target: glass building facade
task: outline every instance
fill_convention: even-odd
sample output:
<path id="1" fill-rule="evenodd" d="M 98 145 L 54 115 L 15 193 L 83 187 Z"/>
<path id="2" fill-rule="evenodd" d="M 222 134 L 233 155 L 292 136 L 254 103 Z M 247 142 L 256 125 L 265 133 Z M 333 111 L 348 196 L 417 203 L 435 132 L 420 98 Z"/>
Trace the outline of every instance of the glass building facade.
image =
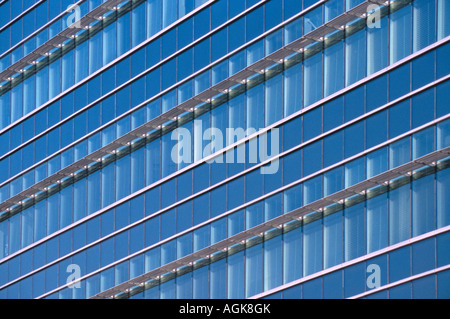
<path id="1" fill-rule="evenodd" d="M 322 298 L 450 298 L 450 0 L 13 0 L 0 1 L 0 299 L 70 299 L 103 298 L 131 299 Z"/>

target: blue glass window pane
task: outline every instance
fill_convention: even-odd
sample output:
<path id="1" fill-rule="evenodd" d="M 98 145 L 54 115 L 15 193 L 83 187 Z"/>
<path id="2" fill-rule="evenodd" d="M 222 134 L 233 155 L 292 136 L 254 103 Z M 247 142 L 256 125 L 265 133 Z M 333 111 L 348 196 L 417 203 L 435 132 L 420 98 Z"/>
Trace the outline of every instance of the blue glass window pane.
<path id="1" fill-rule="evenodd" d="M 410 101 L 406 100 L 394 106 L 389 109 L 389 138 L 392 138 L 401 134 L 409 130 L 410 128 Z"/>
<path id="2" fill-rule="evenodd" d="M 303 149 L 303 176 L 306 176 L 311 174 L 321 169 L 322 167 L 321 159 L 322 157 L 322 146 L 320 141 L 307 146 Z"/>
<path id="3" fill-rule="evenodd" d="M 351 260 L 361 256 L 365 253 L 365 248 L 364 219 L 364 202 L 356 205 L 346 208 L 344 214 L 344 243 L 345 247 L 344 251 L 345 261 Z"/>
<path id="4" fill-rule="evenodd" d="M 387 99 L 388 85 L 387 83 L 388 77 L 385 75 L 374 80 L 369 82 L 366 86 L 366 112 L 373 110 L 387 103 Z M 404 79 L 403 80 L 405 82 L 409 82 Z"/>
<path id="5" fill-rule="evenodd" d="M 366 120 L 366 149 L 373 147 L 387 140 L 387 111 L 383 111 L 372 116 Z"/>
<path id="6" fill-rule="evenodd" d="M 322 278 L 318 278 L 305 282 L 302 286 L 302 298 L 305 299 L 321 299 L 322 297 Z"/>
<path id="7" fill-rule="evenodd" d="M 333 134 L 323 139 L 323 149 L 324 147 L 323 154 L 324 158 L 323 159 L 323 167 L 327 167 L 340 161 L 343 159 L 343 131 L 338 132 Z"/>
<path id="8" fill-rule="evenodd" d="M 171 209 L 173 210 L 166 212 L 161 215 L 161 240 L 165 239 L 175 234 L 176 229 L 175 210 Z"/>
<path id="9" fill-rule="evenodd" d="M 194 17 L 194 40 L 198 39 L 199 38 L 208 32 L 209 32 L 210 28 L 210 7 L 209 7 L 205 9 L 204 9 L 196 14 Z"/>
<path id="10" fill-rule="evenodd" d="M 323 277 L 323 298 L 326 299 L 342 299 L 343 297 L 343 291 L 342 287 L 344 286 L 342 281 L 342 273 L 341 271 L 337 271 L 327 275 Z"/>
<path id="11" fill-rule="evenodd" d="M 362 121 L 349 127 L 344 130 L 344 158 L 350 157 L 361 152 L 365 149 L 365 140 L 364 135 L 365 137 L 364 126 L 364 121 Z"/>
<path id="12" fill-rule="evenodd" d="M 322 220 L 318 220 L 311 223 L 307 224 L 303 226 L 303 276 L 307 276 L 319 271 L 322 270 Z M 308 294 L 307 293 L 305 297 L 305 290 L 304 290 L 303 298 L 306 298 Z M 319 288 L 317 292 L 321 292 L 321 289 Z"/>
<path id="13" fill-rule="evenodd" d="M 327 103 L 323 107 L 323 132 L 326 132 L 342 124 L 343 122 L 343 101 L 342 97 L 333 100 Z"/>
<path id="14" fill-rule="evenodd" d="M 247 42 L 253 39 L 259 35 L 263 32 L 263 26 L 261 22 L 262 20 L 263 22 L 263 7 L 260 7 L 246 15 L 246 40 Z"/>
<path id="15" fill-rule="evenodd" d="M 420 274 L 421 273 L 435 268 L 435 238 L 430 238 L 417 243 L 412 245 L 412 275 Z"/>
<path id="16" fill-rule="evenodd" d="M 434 89 L 430 89 L 418 95 L 417 95 L 412 98 L 412 129 L 424 124 L 434 119 Z"/>
<path id="17" fill-rule="evenodd" d="M 228 30 L 229 28 L 229 34 L 230 34 L 234 35 L 228 39 L 229 43 L 228 44 L 228 52 L 234 51 L 236 49 L 245 43 L 245 33 L 242 31 L 245 30 L 245 17 L 243 17 L 229 25 Z M 230 5 L 230 18 L 231 16 L 231 3 Z M 238 0 L 236 1 L 244 3 L 243 2 L 242 0 Z"/>
<path id="18" fill-rule="evenodd" d="M 412 298 L 417 299 L 436 299 L 436 279 L 434 275 L 433 275 L 417 279 L 412 282 Z"/>
<path id="19" fill-rule="evenodd" d="M 365 291 L 366 281 L 366 271 L 364 263 L 361 263 L 354 265 L 344 269 L 344 298 L 348 298 L 356 295 Z"/>
<path id="20" fill-rule="evenodd" d="M 364 86 L 361 86 L 353 90 L 344 96 L 344 102 L 345 100 L 344 109 L 344 121 L 347 122 L 360 116 L 364 113 L 365 109 L 364 102 L 365 101 Z"/>

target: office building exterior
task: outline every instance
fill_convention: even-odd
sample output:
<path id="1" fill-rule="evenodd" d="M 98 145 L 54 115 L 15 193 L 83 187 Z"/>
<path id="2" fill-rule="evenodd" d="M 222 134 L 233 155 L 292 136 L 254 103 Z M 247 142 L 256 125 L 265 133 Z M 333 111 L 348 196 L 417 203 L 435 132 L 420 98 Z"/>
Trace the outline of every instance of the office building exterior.
<path id="1" fill-rule="evenodd" d="M 109 298 L 125 299 L 328 298 L 450 298 L 450 17 L 450 0 L 17 0 L 3 0 L 0 4 L 0 299 L 66 299 Z"/>

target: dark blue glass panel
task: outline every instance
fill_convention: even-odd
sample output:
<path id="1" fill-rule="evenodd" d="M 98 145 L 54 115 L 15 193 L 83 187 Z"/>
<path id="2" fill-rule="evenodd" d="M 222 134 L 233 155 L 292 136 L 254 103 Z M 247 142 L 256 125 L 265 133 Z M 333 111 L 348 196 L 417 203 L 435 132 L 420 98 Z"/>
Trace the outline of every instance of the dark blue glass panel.
<path id="1" fill-rule="evenodd" d="M 434 89 L 430 89 L 418 95 L 417 95 L 412 98 L 412 129 L 424 124 L 434 119 Z"/>
<path id="2" fill-rule="evenodd" d="M 211 9 L 211 28 L 212 30 L 216 28 L 222 24 L 227 20 L 227 0 L 219 0 L 212 4 Z"/>
<path id="3" fill-rule="evenodd" d="M 344 130 L 344 158 L 347 158 L 351 156 L 359 153 L 363 151 L 365 147 L 365 140 L 364 135 L 365 137 L 364 126 L 364 121 L 355 124 L 349 127 Z"/>
<path id="4" fill-rule="evenodd" d="M 355 89 L 348 93 L 344 97 L 344 121 L 346 122 L 355 118 L 363 114 L 365 110 L 364 101 L 365 101 L 364 86 L 361 86 Z"/>
<path id="5" fill-rule="evenodd" d="M 323 107 L 323 132 L 326 132 L 342 124 L 343 122 L 343 98 L 339 97 L 327 103 Z"/>
<path id="6" fill-rule="evenodd" d="M 384 76 L 379 77 L 374 80 L 370 81 L 366 86 L 366 113 L 381 106 L 387 103 L 387 99 L 388 87 L 387 82 L 388 78 L 387 75 L 382 75 Z M 403 81 L 407 81 L 404 78 Z"/>
<path id="7" fill-rule="evenodd" d="M 431 269 L 435 268 L 435 238 L 431 238 L 417 243 L 412 246 L 412 275 L 416 275 Z"/>
<path id="8" fill-rule="evenodd" d="M 317 136 L 322 133 L 322 107 L 321 107 L 314 109 L 314 110 L 303 115 L 303 141 L 307 141 Z"/>
<path id="9" fill-rule="evenodd" d="M 303 150 L 303 172 L 302 176 L 307 176 L 321 169 L 322 167 L 322 145 L 321 141 L 319 141 L 307 146 Z"/>
<path id="10" fill-rule="evenodd" d="M 435 275 L 431 275 L 423 278 L 417 279 L 412 282 L 412 298 L 417 299 L 436 299 L 436 280 Z"/>
<path id="11" fill-rule="evenodd" d="M 412 90 L 415 90 L 431 82 L 433 82 L 435 74 L 435 69 L 434 65 L 435 59 L 435 50 L 428 53 L 417 58 L 412 61 Z"/>
<path id="12" fill-rule="evenodd" d="M 372 116 L 366 120 L 366 147 L 367 149 L 377 145 L 387 140 L 387 111 L 383 111 Z"/>
<path id="13" fill-rule="evenodd" d="M 389 282 L 391 283 L 402 279 L 410 276 L 411 272 L 410 257 L 410 246 L 404 247 L 394 251 L 389 254 Z"/>
<path id="14" fill-rule="evenodd" d="M 343 292 L 342 271 L 338 271 L 324 276 L 323 279 L 323 298 L 326 299 L 342 299 L 343 297 Z"/>
<path id="15" fill-rule="evenodd" d="M 365 276 L 366 271 L 364 263 L 360 263 L 356 265 L 354 265 L 344 269 L 344 297 L 347 298 L 354 296 L 361 293 L 365 291 L 366 281 L 366 274 Z"/>
<path id="16" fill-rule="evenodd" d="M 406 132 L 410 129 L 410 101 L 406 100 L 394 106 L 389 109 L 389 138 L 392 138 Z"/>
<path id="17" fill-rule="evenodd" d="M 245 33 L 242 31 L 245 30 L 245 17 L 243 17 L 238 20 L 234 22 L 228 27 L 230 35 L 234 35 L 229 37 L 228 49 L 228 53 L 236 49 L 245 43 Z M 241 2 L 243 1 L 241 0 L 237 0 Z"/>
<path id="18" fill-rule="evenodd" d="M 450 65 L 448 62 L 450 58 L 450 44 L 447 43 L 436 50 L 436 78 L 438 79 L 447 75 L 450 74 Z"/>
<path id="19" fill-rule="evenodd" d="M 335 133 L 323 139 L 323 167 L 327 167 L 340 161 L 343 159 L 343 131 L 338 131 L 340 132 Z"/>
<path id="20" fill-rule="evenodd" d="M 440 299 L 449 299 L 450 297 L 450 285 L 448 284 L 450 281 L 450 270 L 448 270 L 437 274 L 437 298 Z"/>
<path id="21" fill-rule="evenodd" d="M 407 64 L 401 66 L 397 68 L 389 73 L 389 100 L 392 101 L 410 92 L 410 75 L 411 77 L 410 70 L 411 66 L 408 62 Z"/>
<path id="22" fill-rule="evenodd" d="M 302 299 L 321 299 L 322 297 L 322 278 L 316 278 L 316 279 L 306 282 L 302 285 Z"/>

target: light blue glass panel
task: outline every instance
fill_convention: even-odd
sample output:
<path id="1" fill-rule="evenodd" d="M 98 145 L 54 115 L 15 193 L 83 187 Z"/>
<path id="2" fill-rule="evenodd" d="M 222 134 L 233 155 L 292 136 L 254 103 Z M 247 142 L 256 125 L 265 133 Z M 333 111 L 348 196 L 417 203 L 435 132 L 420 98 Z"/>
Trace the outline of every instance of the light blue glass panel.
<path id="1" fill-rule="evenodd" d="M 208 267 L 203 267 L 193 271 L 192 275 L 193 297 L 195 299 L 207 299 L 209 296 L 209 276 Z"/>
<path id="2" fill-rule="evenodd" d="M 244 251 L 240 252 L 232 255 L 227 258 L 227 265 L 228 263 L 227 272 L 227 281 L 228 293 L 227 295 L 229 299 L 242 299 L 244 296 L 244 276 L 245 272 L 244 267 Z"/>
<path id="3" fill-rule="evenodd" d="M 308 58 L 304 62 L 304 77 L 303 81 L 304 89 L 304 108 L 312 104 L 322 98 L 322 53 L 318 53 Z"/>
<path id="4" fill-rule="evenodd" d="M 283 99 L 282 101 L 283 96 L 282 75 L 280 74 L 265 82 L 266 87 L 265 96 L 265 125 L 268 126 L 274 123 L 282 118 L 283 114 Z"/>
<path id="5" fill-rule="evenodd" d="M 88 41 L 84 41 L 78 44 L 77 44 L 74 50 L 75 50 L 75 82 L 78 82 L 85 78 L 88 74 Z"/>
<path id="6" fill-rule="evenodd" d="M 227 297 L 226 282 L 226 259 L 222 259 L 222 260 L 215 262 L 210 265 L 210 299 L 224 299 Z"/>
<path id="7" fill-rule="evenodd" d="M 117 56 L 121 55 L 130 49 L 131 40 L 130 31 L 131 27 L 130 20 L 130 12 L 127 12 L 127 13 L 121 16 L 117 21 Z M 146 3 L 154 2 L 156 1 L 149 1 Z M 157 1 L 158 3 L 161 1 Z M 148 25 L 147 23 L 147 27 L 148 29 Z"/>
<path id="8" fill-rule="evenodd" d="M 436 184 L 437 190 L 436 189 L 437 200 L 437 226 L 438 228 L 450 225 L 450 197 L 446 195 L 450 186 L 450 170 L 447 169 L 442 171 L 437 172 L 436 176 L 437 186 Z"/>
<path id="9" fill-rule="evenodd" d="M 102 65 L 106 65 L 107 64 L 115 58 L 116 48 L 116 23 L 112 23 L 106 27 L 102 30 L 102 39 L 103 43 L 102 50 Z"/>
<path id="10" fill-rule="evenodd" d="M 288 232 L 283 234 L 283 274 L 283 284 L 299 279 L 302 275 L 302 261 L 300 252 L 301 252 L 302 243 L 301 241 L 302 237 L 301 236 L 302 229 L 303 228 L 299 227 Z"/>
<path id="11" fill-rule="evenodd" d="M 163 29 L 172 23 L 177 19 L 177 0 L 168 0 L 163 2 L 162 24 Z"/>
<path id="12" fill-rule="evenodd" d="M 387 197 L 386 192 L 385 194 L 379 195 L 371 199 L 367 200 L 367 220 L 366 224 L 367 230 L 367 254 L 383 248 L 387 246 L 387 242 L 388 238 L 387 233 L 387 228 L 388 224 L 387 219 Z"/>
<path id="13" fill-rule="evenodd" d="M 146 35 L 145 24 L 146 23 L 145 18 L 145 3 L 143 3 L 131 10 L 131 20 L 132 28 L 131 37 L 132 47 L 134 47 L 140 43 L 145 40 Z M 166 3 L 170 1 L 168 1 L 163 2 Z M 175 11 L 175 16 L 176 14 L 176 8 Z"/>
<path id="14" fill-rule="evenodd" d="M 442 39 L 450 34 L 450 19 L 448 18 L 450 15 L 450 2 L 447 0 L 437 0 L 437 11 L 436 9 L 437 15 L 437 40 L 441 40 Z"/>
<path id="15" fill-rule="evenodd" d="M 412 23 L 413 29 L 413 53 L 427 46 L 435 41 L 435 1 L 425 0 L 417 0 L 412 3 L 413 11 L 413 19 Z"/>
<path id="16" fill-rule="evenodd" d="M 343 262 L 343 216 L 342 212 L 337 212 L 327 216 L 323 218 L 323 224 L 323 240 L 324 250 L 323 254 L 324 262 L 324 269 L 337 265 Z"/>
<path id="17" fill-rule="evenodd" d="M 389 244 L 392 245 L 410 238 L 411 216 L 411 206 L 410 202 L 411 198 L 410 189 L 410 184 L 391 190 L 389 194 Z"/>
<path id="18" fill-rule="evenodd" d="M 364 208 L 364 202 L 363 202 L 345 209 L 344 214 L 344 260 L 348 261 L 364 255 L 365 251 L 365 246 L 364 219 L 365 215 Z"/>
<path id="19" fill-rule="evenodd" d="M 434 174 L 432 174 L 414 181 L 412 184 L 412 220 L 413 236 L 417 236 L 435 229 L 435 191 Z"/>
<path id="20" fill-rule="evenodd" d="M 388 18 L 384 18 L 367 27 L 367 76 L 368 76 L 384 68 L 388 65 Z M 375 16 L 378 13 L 374 13 Z"/>
<path id="21" fill-rule="evenodd" d="M 345 39 L 345 86 L 348 86 L 356 82 L 361 79 L 365 76 L 365 30 L 363 29 Z"/>
<path id="22" fill-rule="evenodd" d="M 272 289 L 282 284 L 282 236 L 277 236 L 273 238 L 264 242 L 264 291 Z"/>
<path id="23" fill-rule="evenodd" d="M 343 47 L 344 43 L 341 41 L 333 45 L 324 49 L 324 96 L 328 96 L 334 93 L 343 88 L 344 78 L 344 70 L 342 61 L 343 61 L 344 48 Z"/>
<path id="24" fill-rule="evenodd" d="M 302 73 L 301 71 L 303 66 L 299 63 L 284 71 L 284 115 L 285 117 L 290 115 L 301 109 L 302 95 Z"/>
<path id="25" fill-rule="evenodd" d="M 102 66 L 102 56 L 98 53 L 103 51 L 101 49 L 102 43 L 101 32 L 99 32 L 92 37 L 88 40 L 89 50 L 89 74 L 91 74 L 97 70 Z"/>
<path id="26" fill-rule="evenodd" d="M 303 226 L 303 276 L 307 276 L 319 271 L 322 270 L 322 219 L 318 220 Z"/>
<path id="27" fill-rule="evenodd" d="M 261 84 L 247 91 L 247 129 L 253 128 L 257 131 L 263 127 L 263 115 L 264 99 L 263 101 L 264 93 L 263 88 L 265 87 Z"/>
<path id="28" fill-rule="evenodd" d="M 389 37 L 390 41 L 390 64 L 394 63 L 405 57 L 411 53 L 411 5 L 407 5 L 407 6 L 395 12 L 390 15 L 390 33 Z"/>
<path id="29" fill-rule="evenodd" d="M 147 38 L 149 38 L 161 30 L 161 11 L 162 1 L 160 0 L 150 0 L 146 2 L 147 4 L 147 12 L 146 16 L 147 34 L 146 33 Z"/>
<path id="30" fill-rule="evenodd" d="M 245 298 L 249 298 L 262 292 L 263 284 L 263 276 L 262 278 L 263 270 L 263 264 L 262 243 L 254 246 L 247 249 L 245 255 Z"/>

